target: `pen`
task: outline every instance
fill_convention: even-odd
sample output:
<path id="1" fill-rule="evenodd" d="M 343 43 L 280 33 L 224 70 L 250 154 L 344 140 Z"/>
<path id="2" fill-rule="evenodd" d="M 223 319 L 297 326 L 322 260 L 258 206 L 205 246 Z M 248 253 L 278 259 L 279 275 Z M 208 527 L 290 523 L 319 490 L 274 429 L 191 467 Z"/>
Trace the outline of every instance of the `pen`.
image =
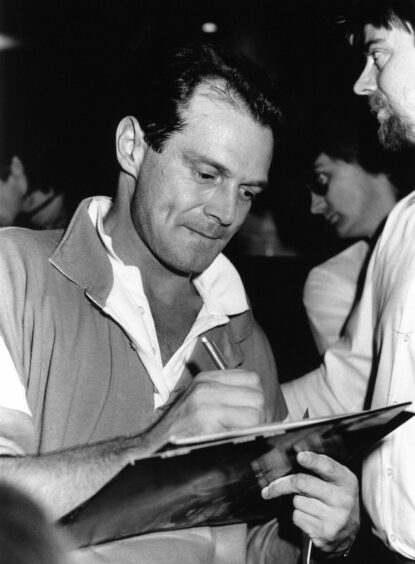
<path id="1" fill-rule="evenodd" d="M 211 358 L 215 364 L 217 368 L 223 370 L 227 369 L 227 363 L 223 355 L 215 343 L 211 342 L 206 336 L 202 336 L 201 341 L 205 347 Z"/>

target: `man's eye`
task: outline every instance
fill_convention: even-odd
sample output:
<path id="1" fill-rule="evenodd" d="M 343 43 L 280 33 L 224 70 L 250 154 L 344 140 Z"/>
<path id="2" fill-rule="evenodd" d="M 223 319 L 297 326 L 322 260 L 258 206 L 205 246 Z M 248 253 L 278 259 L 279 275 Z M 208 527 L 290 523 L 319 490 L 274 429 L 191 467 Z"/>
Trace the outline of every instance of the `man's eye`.
<path id="1" fill-rule="evenodd" d="M 200 170 L 196 170 L 195 173 L 197 177 L 198 178 L 203 181 L 211 181 L 215 179 L 215 175 L 211 173 L 204 171 Z"/>
<path id="2" fill-rule="evenodd" d="M 385 54 L 379 51 L 373 51 L 369 54 L 372 59 L 376 67 L 380 69 L 383 64 L 384 58 L 383 55 Z"/>
<path id="3" fill-rule="evenodd" d="M 240 190 L 241 199 L 245 201 L 254 201 L 257 195 L 257 193 L 253 191 L 243 187 L 241 187 Z"/>

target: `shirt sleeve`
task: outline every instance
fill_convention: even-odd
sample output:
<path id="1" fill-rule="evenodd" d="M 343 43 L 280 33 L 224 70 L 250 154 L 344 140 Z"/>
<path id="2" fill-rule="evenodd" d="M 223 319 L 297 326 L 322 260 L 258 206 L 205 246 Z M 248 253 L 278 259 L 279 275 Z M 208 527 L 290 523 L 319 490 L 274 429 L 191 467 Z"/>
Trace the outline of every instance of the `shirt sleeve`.
<path id="1" fill-rule="evenodd" d="M 341 332 L 350 313 L 356 296 L 358 280 L 369 250 L 368 243 L 360 241 L 324 263 L 313 268 L 310 272 L 305 283 L 303 295 L 303 300 L 310 326 L 315 342 L 320 354 L 324 354 L 328 348 L 336 343 L 340 336 Z"/>
<path id="2" fill-rule="evenodd" d="M 31 416 L 31 412 L 27 402 L 25 389 L 20 379 L 12 359 L 3 338 L 0 335 L 0 365 L 1 369 L 0 376 L 0 407 L 17 410 Z"/>
<path id="3" fill-rule="evenodd" d="M 360 410 L 363 408 L 372 368 L 374 324 L 373 291 L 373 281 L 374 255 L 369 264 L 364 289 L 361 300 L 355 308 L 346 326 L 344 335 L 338 340 L 336 344 L 328 349 L 325 355 L 323 364 L 317 369 L 302 377 L 282 385 L 283 392 L 288 408 L 291 420 L 298 420 L 302 418 L 305 410 L 309 410 L 310 417 L 316 417 Z"/>
<path id="4" fill-rule="evenodd" d="M 23 336 L 28 326 L 27 319 L 23 316 L 27 289 L 27 276 L 19 253 L 14 240 L 10 235 L 16 232 L 16 228 L 5 228 L 1 230 L 0 281 L 1 292 L 0 297 L 0 455 L 13 455 L 33 452 L 34 426 L 27 399 L 26 388 L 26 374 L 23 358 Z"/>
<path id="5" fill-rule="evenodd" d="M 32 442 L 33 432 L 33 426 L 31 414 L 26 398 L 26 394 L 25 389 L 21 382 L 9 352 L 5 344 L 4 340 L 0 335 L 0 368 L 1 366 L 0 378 L 0 456 L 9 455 L 13 456 L 26 454 Z"/>
<path id="6" fill-rule="evenodd" d="M 252 349 L 247 353 L 247 357 L 252 365 L 246 367 L 255 371 L 260 375 L 263 387 L 267 421 L 282 421 L 286 419 L 287 415 L 287 407 L 282 392 L 278 377 L 277 368 L 271 346 L 264 332 L 256 322 L 255 324 L 252 337 Z"/>

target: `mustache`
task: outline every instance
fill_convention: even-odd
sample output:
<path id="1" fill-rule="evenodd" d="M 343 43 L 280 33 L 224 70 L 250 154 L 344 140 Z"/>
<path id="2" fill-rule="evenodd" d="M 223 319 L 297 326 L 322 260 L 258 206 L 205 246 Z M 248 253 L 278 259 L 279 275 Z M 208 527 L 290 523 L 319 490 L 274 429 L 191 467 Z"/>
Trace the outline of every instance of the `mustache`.
<path id="1" fill-rule="evenodd" d="M 369 97 L 369 105 L 370 109 L 373 113 L 377 113 L 379 110 L 384 109 L 388 109 L 389 107 L 388 103 L 387 102 L 383 100 L 381 96 L 377 94 L 375 94 Z"/>

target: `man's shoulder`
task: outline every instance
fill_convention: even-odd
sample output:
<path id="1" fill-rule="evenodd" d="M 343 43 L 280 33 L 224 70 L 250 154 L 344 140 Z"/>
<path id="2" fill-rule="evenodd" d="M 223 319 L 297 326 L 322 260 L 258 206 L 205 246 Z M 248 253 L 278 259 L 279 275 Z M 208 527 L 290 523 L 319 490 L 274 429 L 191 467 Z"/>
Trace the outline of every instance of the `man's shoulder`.
<path id="1" fill-rule="evenodd" d="M 383 231 L 384 232 L 386 228 L 406 220 L 413 220 L 414 216 L 415 208 L 415 190 L 408 195 L 397 203 L 389 214 L 385 227 Z"/>
<path id="2" fill-rule="evenodd" d="M 241 342 L 247 339 L 252 335 L 255 330 L 259 329 L 259 326 L 255 320 L 252 314 L 252 310 L 249 309 L 245 311 L 234 315 L 229 315 L 229 327 L 235 340 L 238 342 Z"/>
<path id="3" fill-rule="evenodd" d="M 63 230 L 34 230 L 17 227 L 5 227 L 0 230 L 0 257 L 6 258 L 12 253 L 14 257 L 27 257 L 27 259 L 33 259 L 37 257 L 43 257 L 48 258 L 56 247 L 62 237 Z"/>
<path id="4" fill-rule="evenodd" d="M 389 257 L 395 254 L 400 256 L 409 252 L 411 255 L 413 251 L 413 239 L 415 235 L 415 192 L 413 192 L 397 203 L 389 215 L 375 247 L 374 256 L 379 261 L 379 256 Z"/>
<path id="5" fill-rule="evenodd" d="M 311 269 L 307 277 L 305 285 L 305 290 L 309 286 L 317 285 L 325 288 L 330 285 L 336 285 L 343 282 L 357 283 L 357 279 L 369 251 L 369 246 L 367 242 L 362 240 L 351 245 L 339 253 L 331 257 L 323 263 L 319 264 Z"/>

